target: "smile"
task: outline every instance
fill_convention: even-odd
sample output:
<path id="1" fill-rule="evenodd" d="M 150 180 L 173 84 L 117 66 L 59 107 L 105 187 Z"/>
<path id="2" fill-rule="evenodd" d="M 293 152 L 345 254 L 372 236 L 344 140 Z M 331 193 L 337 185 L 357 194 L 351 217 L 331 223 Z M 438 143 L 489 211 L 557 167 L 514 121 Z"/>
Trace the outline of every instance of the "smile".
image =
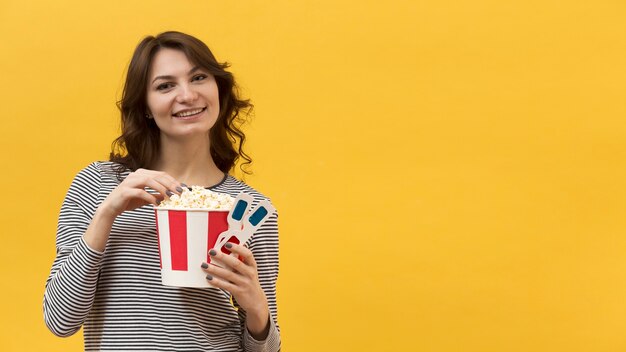
<path id="1" fill-rule="evenodd" d="M 202 108 L 199 108 L 186 110 L 180 111 L 172 115 L 173 116 L 179 118 L 187 118 L 195 116 L 205 111 L 206 107 Z"/>

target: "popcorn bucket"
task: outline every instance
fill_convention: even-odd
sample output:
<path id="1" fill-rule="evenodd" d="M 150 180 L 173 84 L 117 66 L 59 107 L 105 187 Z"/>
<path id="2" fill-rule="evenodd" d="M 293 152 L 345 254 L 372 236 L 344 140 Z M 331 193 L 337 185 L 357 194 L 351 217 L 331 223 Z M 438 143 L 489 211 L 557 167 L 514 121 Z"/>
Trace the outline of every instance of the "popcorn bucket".
<path id="1" fill-rule="evenodd" d="M 162 284 L 167 286 L 188 287 L 213 287 L 206 279 L 206 274 L 201 267 L 202 262 L 210 263 L 209 250 L 215 246 L 218 236 L 228 229 L 228 210 L 175 209 L 161 208 L 155 208 L 155 212 L 161 269 Z"/>

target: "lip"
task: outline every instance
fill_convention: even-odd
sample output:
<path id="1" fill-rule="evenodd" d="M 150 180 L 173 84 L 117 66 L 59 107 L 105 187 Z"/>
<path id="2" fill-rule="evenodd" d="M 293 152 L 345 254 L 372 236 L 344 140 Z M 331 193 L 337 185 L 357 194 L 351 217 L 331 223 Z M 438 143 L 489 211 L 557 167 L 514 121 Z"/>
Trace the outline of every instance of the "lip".
<path id="1" fill-rule="evenodd" d="M 201 111 L 193 115 L 192 115 L 181 117 L 175 116 L 173 113 L 172 117 L 179 120 L 192 120 L 197 118 L 204 113 L 207 109 L 207 107 L 203 107 Z M 188 109 L 182 110 L 176 113 L 179 113 L 183 111 L 194 110 L 195 108 L 193 109 Z"/>

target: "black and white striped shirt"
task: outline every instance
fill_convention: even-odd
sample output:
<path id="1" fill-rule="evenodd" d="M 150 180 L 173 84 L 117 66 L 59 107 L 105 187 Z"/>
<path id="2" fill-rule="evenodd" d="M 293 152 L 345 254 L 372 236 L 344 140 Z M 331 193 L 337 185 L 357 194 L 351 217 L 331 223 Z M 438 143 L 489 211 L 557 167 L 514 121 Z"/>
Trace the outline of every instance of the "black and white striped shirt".
<path id="1" fill-rule="evenodd" d="M 105 251 L 101 253 L 88 247 L 82 237 L 90 223 L 98 206 L 119 183 L 113 168 L 118 164 L 110 162 L 95 162 L 79 172 L 73 181 L 62 205 L 58 223 L 56 243 L 57 253 L 46 285 L 43 305 L 45 322 L 49 329 L 58 336 L 71 336 L 83 326 L 85 351 L 130 350 L 155 351 L 279 351 L 280 337 L 277 321 L 276 284 L 278 273 L 278 238 L 277 215 L 273 215 L 257 230 L 248 243 L 258 265 L 259 280 L 269 302 L 270 318 L 270 333 L 265 341 L 255 341 L 245 327 L 245 310 L 237 309 L 228 292 L 215 288 L 184 288 L 164 286 L 161 282 L 156 227 L 152 206 L 148 205 L 122 214 L 114 222 Z M 257 203 L 266 198 L 255 190 L 228 174 L 221 182 L 209 189 L 235 196 L 242 191 L 251 194 Z"/>

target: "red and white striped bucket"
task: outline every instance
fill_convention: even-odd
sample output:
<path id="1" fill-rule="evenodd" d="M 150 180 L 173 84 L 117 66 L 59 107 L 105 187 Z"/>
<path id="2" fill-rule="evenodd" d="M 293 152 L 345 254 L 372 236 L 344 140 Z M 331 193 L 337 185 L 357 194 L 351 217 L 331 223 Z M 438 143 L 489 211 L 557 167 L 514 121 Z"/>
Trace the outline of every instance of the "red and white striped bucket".
<path id="1" fill-rule="evenodd" d="M 201 267 L 202 262 L 210 263 L 208 252 L 214 246 L 219 234 L 228 229 L 227 217 L 230 211 L 224 210 L 178 210 L 163 208 L 155 208 L 162 280 L 162 285 L 184 287 L 213 287 L 206 279 L 206 274 Z"/>

